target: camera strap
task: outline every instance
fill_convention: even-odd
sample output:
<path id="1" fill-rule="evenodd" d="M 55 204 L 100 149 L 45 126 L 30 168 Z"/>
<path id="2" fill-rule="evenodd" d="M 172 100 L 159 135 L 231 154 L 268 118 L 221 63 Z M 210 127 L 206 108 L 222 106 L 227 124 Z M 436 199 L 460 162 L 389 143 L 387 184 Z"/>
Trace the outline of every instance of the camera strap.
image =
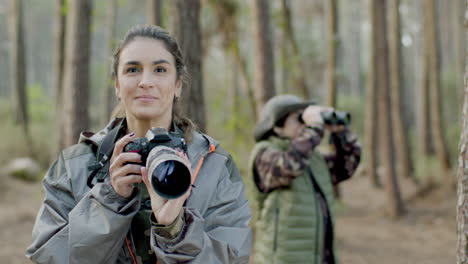
<path id="1" fill-rule="evenodd" d="M 98 183 L 103 182 L 106 176 L 107 176 L 107 172 L 102 170 L 107 164 L 113 151 L 115 142 L 117 139 L 122 125 L 125 119 L 121 119 L 118 123 L 114 128 L 110 130 L 104 138 L 101 144 L 99 144 L 96 157 L 96 161 L 92 165 L 87 168 L 91 170 L 91 174 L 88 176 L 87 185 L 91 188 L 95 185 L 91 182 L 96 178 Z"/>

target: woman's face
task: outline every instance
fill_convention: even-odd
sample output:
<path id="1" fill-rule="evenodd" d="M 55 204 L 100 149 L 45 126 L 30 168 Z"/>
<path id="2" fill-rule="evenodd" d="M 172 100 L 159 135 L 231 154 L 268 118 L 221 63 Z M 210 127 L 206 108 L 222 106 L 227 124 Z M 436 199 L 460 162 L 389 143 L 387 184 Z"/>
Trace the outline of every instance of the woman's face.
<path id="1" fill-rule="evenodd" d="M 290 113 L 286 119 L 283 127 L 275 127 L 274 129 L 275 133 L 282 137 L 290 139 L 293 139 L 299 136 L 305 126 L 304 123 L 303 123 L 299 121 L 299 117 L 303 110 L 301 110 Z"/>
<path id="2" fill-rule="evenodd" d="M 115 86 L 117 96 L 123 103 L 126 113 L 127 118 L 149 121 L 152 120 L 171 120 L 172 114 L 173 99 L 180 96 L 182 83 L 177 77 L 174 57 L 164 46 L 163 41 L 142 37 L 137 37 L 123 48 L 120 55 L 117 76 Z"/>

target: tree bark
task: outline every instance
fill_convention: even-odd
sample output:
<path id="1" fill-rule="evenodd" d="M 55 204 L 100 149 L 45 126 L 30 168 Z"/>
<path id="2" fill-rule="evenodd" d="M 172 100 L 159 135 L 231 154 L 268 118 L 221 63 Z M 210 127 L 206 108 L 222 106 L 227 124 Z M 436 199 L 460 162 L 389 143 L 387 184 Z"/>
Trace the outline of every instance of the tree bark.
<path id="1" fill-rule="evenodd" d="M 270 2 L 267 0 L 252 0 L 253 8 L 253 27 L 255 48 L 255 89 L 256 109 L 257 119 L 263 107 L 263 106 L 269 99 L 275 95 L 274 66 L 274 57 L 272 33 L 270 19 Z"/>
<path id="2" fill-rule="evenodd" d="M 429 78 L 430 106 L 431 113 L 430 116 L 433 139 L 435 144 L 436 155 L 441 163 L 443 169 L 447 172 L 446 175 L 450 176 L 449 170 L 451 166 L 445 139 L 444 138 L 442 119 L 442 102 L 440 98 L 440 82 L 439 78 L 440 70 L 439 59 L 438 38 L 436 28 L 436 19 L 434 5 L 434 0 L 424 0 L 425 20 L 425 34 L 427 34 L 426 47 L 429 51 L 428 52 L 429 56 L 428 60 L 429 64 Z"/>
<path id="3" fill-rule="evenodd" d="M 374 28 L 377 22 L 377 14 L 374 5 L 373 0 L 371 0 L 371 4 L 369 5 L 370 19 L 372 27 L 373 27 L 370 33 L 370 48 L 369 65 L 367 81 L 366 109 L 365 128 L 365 150 L 367 162 L 366 163 L 366 171 L 371 183 L 375 187 L 381 187 L 381 183 L 377 173 L 377 167 L 378 163 L 377 154 L 377 132 L 378 127 L 377 106 L 377 94 L 378 92 L 376 64 L 378 54 L 377 39 L 377 33 Z"/>
<path id="4" fill-rule="evenodd" d="M 117 0 L 108 0 L 108 4 L 106 22 L 106 35 L 107 51 L 105 51 L 108 56 L 111 57 L 116 46 L 116 29 L 117 7 Z M 104 86 L 105 92 L 104 90 L 105 106 L 103 119 L 106 123 L 110 118 L 113 110 L 117 104 L 116 95 L 115 97 L 114 81 L 112 77 L 111 68 L 107 67 L 108 70 L 106 76 L 106 85 Z"/>
<path id="5" fill-rule="evenodd" d="M 204 97 L 202 71 L 202 48 L 201 37 L 200 20 L 199 16 L 200 12 L 200 0 L 176 0 L 174 2 L 176 9 L 174 20 L 175 35 L 178 41 L 185 59 L 187 68 L 189 75 L 189 84 L 182 89 L 182 96 L 181 101 L 184 113 L 188 115 L 197 125 L 200 131 L 205 132 L 206 128 L 205 106 Z"/>
<path id="6" fill-rule="evenodd" d="M 293 60 L 291 61 L 292 65 L 288 64 L 286 70 L 287 74 L 285 76 L 289 73 L 288 70 L 290 67 L 288 66 L 296 66 L 295 70 L 295 74 L 294 85 L 299 92 L 306 99 L 310 99 L 310 93 L 307 84 L 305 71 L 306 67 L 304 61 L 305 61 L 301 56 L 298 43 L 295 36 L 292 18 L 294 17 L 291 10 L 291 4 L 292 4 L 290 0 L 282 0 L 282 5 L 285 27 L 285 39 L 284 48 L 286 51 L 286 43 L 289 43 L 292 49 L 292 56 Z M 287 90 L 287 87 L 283 87 L 284 90 Z"/>
<path id="7" fill-rule="evenodd" d="M 56 122 L 55 127 L 56 137 L 55 148 L 52 154 L 54 159 L 60 151 L 65 147 L 64 138 L 65 140 L 64 125 L 64 119 L 63 112 L 64 104 L 63 85 L 62 87 L 64 72 L 64 61 L 65 53 L 64 55 L 65 39 L 66 19 L 65 0 L 55 0 L 54 29 L 54 48 L 53 55 L 54 53 L 53 62 L 54 76 L 53 83 L 55 95 L 56 119 L 55 117 Z"/>
<path id="8" fill-rule="evenodd" d="M 163 5 L 162 0 L 147 0 L 147 10 L 146 8 L 147 14 L 147 23 L 149 24 L 156 25 L 162 27 L 163 27 L 162 22 L 162 7 Z"/>
<path id="9" fill-rule="evenodd" d="M 29 138 L 29 127 L 28 104 L 26 88 L 26 75 L 25 52 L 24 33 L 22 0 L 10 0 L 10 10 L 8 20 L 9 20 L 10 48 L 11 55 L 10 62 L 11 64 L 10 69 L 11 78 L 10 78 L 12 87 L 14 87 L 15 95 L 14 101 L 15 103 L 16 116 L 15 118 L 17 123 L 21 125 L 24 134 L 26 138 Z"/>
<path id="10" fill-rule="evenodd" d="M 468 93 L 468 64 L 466 64 L 468 51 L 468 0 L 467 0 L 465 10 L 466 10 L 465 17 L 465 36 L 466 40 L 465 45 L 465 49 L 466 53 L 465 58 L 464 93 L 464 101 L 462 117 L 462 128 L 459 147 L 460 149 L 458 167 L 457 175 L 458 183 L 457 196 L 458 194 L 457 211 L 457 264 L 468 264 L 468 168 Z"/>
<path id="11" fill-rule="evenodd" d="M 328 0 L 328 20 L 328 42 L 327 49 L 328 47 L 327 56 L 327 72 L 326 70 L 327 88 L 328 93 L 327 96 L 327 105 L 335 108 L 337 99 L 336 88 L 337 90 L 336 79 L 337 51 L 338 45 L 338 32 L 337 9 L 337 0 Z"/>
<path id="12" fill-rule="evenodd" d="M 78 140 L 81 131 L 89 128 L 89 117 L 88 113 L 89 95 L 89 69 L 91 26 L 91 20 L 92 0 L 76 0 L 69 2 L 69 13 L 67 17 L 67 22 L 65 50 L 64 88 L 65 117 L 65 145 L 68 146 L 75 144 Z"/>
<path id="13" fill-rule="evenodd" d="M 417 115 L 417 128 L 418 148 L 419 156 L 427 160 L 427 159 L 433 152 L 433 147 L 431 135 L 430 122 L 429 94 L 429 58 L 428 49 L 424 48 L 422 56 L 421 69 L 421 82 L 419 92 L 419 96 L 417 96 L 419 99 Z M 424 32 L 423 41 L 423 46 L 427 45 L 427 38 Z"/>
<path id="14" fill-rule="evenodd" d="M 412 173 L 412 165 L 409 144 L 406 131 L 410 130 L 405 125 L 402 118 L 403 114 L 401 100 L 402 80 L 401 67 L 401 35 L 400 31 L 399 0 L 389 0 L 389 28 L 389 51 L 390 73 L 391 106 L 392 110 L 392 122 L 394 130 L 395 145 L 398 175 L 406 178 L 410 178 Z"/>
<path id="15" fill-rule="evenodd" d="M 389 71 L 386 21 L 386 0 L 371 0 L 371 7 L 375 13 L 376 19 L 372 30 L 376 35 L 375 39 L 377 48 L 377 59 L 375 65 L 379 88 L 377 96 L 378 108 L 378 117 L 379 135 L 378 140 L 380 148 L 380 156 L 383 175 L 385 182 L 385 187 L 388 199 L 388 212 L 391 217 L 396 218 L 402 215 L 404 211 L 404 207 L 402 202 L 395 170 L 394 153 L 394 145 L 392 133 L 393 129 L 391 119 L 391 112 L 395 110 L 391 109 L 390 100 Z"/>

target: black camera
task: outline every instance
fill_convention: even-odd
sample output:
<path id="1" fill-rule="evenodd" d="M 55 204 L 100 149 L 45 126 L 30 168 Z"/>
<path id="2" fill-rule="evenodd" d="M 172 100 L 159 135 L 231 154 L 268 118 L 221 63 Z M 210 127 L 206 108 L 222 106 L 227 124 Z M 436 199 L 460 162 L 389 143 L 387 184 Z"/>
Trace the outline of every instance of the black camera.
<path id="1" fill-rule="evenodd" d="M 323 120 L 326 125 L 346 125 L 350 124 L 351 120 L 351 115 L 349 112 L 339 111 L 327 111 L 325 112 L 321 112 L 321 115 Z"/>
<path id="2" fill-rule="evenodd" d="M 182 135 L 174 132 L 168 132 L 162 128 L 151 128 L 144 137 L 135 139 L 128 143 L 124 148 L 124 152 L 133 152 L 141 155 L 142 164 L 145 164 L 148 169 L 149 180 L 154 190 L 162 197 L 168 199 L 174 199 L 179 197 L 186 193 L 191 184 L 191 169 L 187 163 L 177 154 L 176 150 L 187 152 L 187 146 Z"/>

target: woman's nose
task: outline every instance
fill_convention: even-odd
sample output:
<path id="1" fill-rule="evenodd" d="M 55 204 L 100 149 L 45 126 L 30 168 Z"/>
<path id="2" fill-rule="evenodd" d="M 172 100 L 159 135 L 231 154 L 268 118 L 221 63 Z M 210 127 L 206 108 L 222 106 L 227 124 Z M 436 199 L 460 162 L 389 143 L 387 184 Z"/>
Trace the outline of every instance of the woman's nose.
<path id="1" fill-rule="evenodd" d="M 154 87 L 154 78 L 151 73 L 147 72 L 143 72 L 142 76 L 139 83 L 139 87 L 146 89 Z"/>

